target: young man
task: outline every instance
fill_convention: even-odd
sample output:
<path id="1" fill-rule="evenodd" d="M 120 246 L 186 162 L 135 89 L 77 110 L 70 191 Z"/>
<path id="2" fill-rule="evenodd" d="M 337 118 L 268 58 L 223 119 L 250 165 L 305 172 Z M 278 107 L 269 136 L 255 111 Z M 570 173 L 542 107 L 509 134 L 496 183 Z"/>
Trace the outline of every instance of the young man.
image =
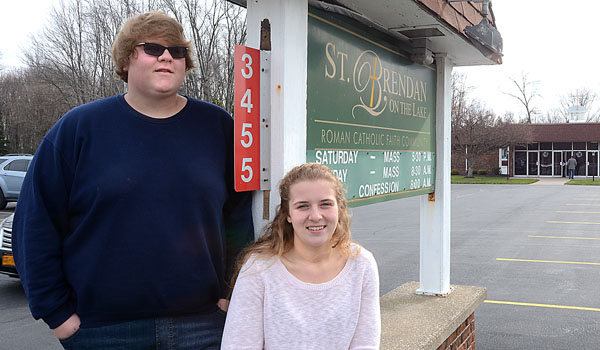
<path id="1" fill-rule="evenodd" d="M 46 322 L 66 349 L 194 349 L 218 349 L 225 317 L 227 288 L 225 281 L 236 255 L 253 237 L 250 193 L 235 193 L 233 186 L 233 120 L 223 109 L 208 103 L 177 94 L 186 73 L 193 65 L 181 24 L 163 13 L 155 12 L 135 16 L 124 25 L 112 48 L 117 73 L 128 85 L 128 93 L 92 102 L 71 110 L 50 130 L 39 147 L 24 181 L 13 225 L 13 246 L 16 264 L 34 316 Z"/>
<path id="2" fill-rule="evenodd" d="M 577 162 L 573 155 L 571 155 L 571 156 L 567 162 L 568 174 L 569 179 L 574 179 L 574 175 L 577 164 Z"/>

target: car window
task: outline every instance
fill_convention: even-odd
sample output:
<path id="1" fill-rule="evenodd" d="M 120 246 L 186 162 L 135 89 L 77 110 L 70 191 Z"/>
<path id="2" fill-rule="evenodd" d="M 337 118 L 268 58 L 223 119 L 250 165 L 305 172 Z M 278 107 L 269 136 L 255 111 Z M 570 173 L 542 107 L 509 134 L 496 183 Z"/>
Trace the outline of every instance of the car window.
<path id="1" fill-rule="evenodd" d="M 3 168 L 5 170 L 25 172 L 26 172 L 28 166 L 29 160 L 25 159 L 18 159 L 11 162 Z"/>

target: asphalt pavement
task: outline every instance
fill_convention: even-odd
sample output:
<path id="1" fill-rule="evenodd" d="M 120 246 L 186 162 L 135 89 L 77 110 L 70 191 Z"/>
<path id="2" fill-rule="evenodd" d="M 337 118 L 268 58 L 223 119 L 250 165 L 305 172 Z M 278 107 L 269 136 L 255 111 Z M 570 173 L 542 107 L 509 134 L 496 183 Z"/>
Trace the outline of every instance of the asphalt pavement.
<path id="1" fill-rule="evenodd" d="M 475 311 L 477 350 L 529 350 L 600 349 L 600 187 L 572 186 L 548 184 L 547 186 L 533 185 L 452 185 L 451 284 L 483 286 L 488 289 L 488 300 Z M 404 283 L 419 280 L 419 198 L 410 198 L 353 209 L 353 238 L 374 253 L 379 267 L 382 295 Z"/>
<path id="2" fill-rule="evenodd" d="M 477 350 L 527 350 L 600 349 L 600 187 L 580 186 L 567 186 L 559 184 L 533 185 L 452 185 L 452 200 L 451 284 L 485 286 L 488 291 L 488 300 L 475 311 Z M 354 239 L 374 253 L 379 267 L 382 295 L 407 282 L 419 280 L 419 198 L 408 198 L 352 209 L 353 219 L 352 230 Z M 0 350 L 52 350 L 61 348 L 46 325 L 30 316 L 25 296 L 18 280 L 0 276 Z M 7 215 L 0 212 L 0 218 Z"/>
<path id="3" fill-rule="evenodd" d="M 25 295 L 19 279 L 9 277 L 4 275 L 0 275 L 0 350 L 59 350 L 63 349 L 53 335 L 46 324 L 41 321 L 37 321 L 33 319 L 30 313 Z M 14 212 L 15 207 L 15 203 L 8 203 L 7 208 L 0 211 L 0 221 Z"/>

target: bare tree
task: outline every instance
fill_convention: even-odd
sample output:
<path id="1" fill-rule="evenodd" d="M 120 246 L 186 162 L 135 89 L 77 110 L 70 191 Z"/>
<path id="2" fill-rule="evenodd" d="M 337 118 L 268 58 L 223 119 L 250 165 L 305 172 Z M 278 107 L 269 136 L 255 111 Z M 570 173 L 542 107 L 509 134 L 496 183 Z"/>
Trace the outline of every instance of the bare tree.
<path id="1" fill-rule="evenodd" d="M 221 42 L 221 56 L 223 64 L 222 71 L 227 74 L 220 81 L 220 90 L 223 97 L 224 106 L 228 111 L 233 111 L 234 105 L 234 51 L 235 45 L 242 45 L 245 43 L 247 34 L 246 27 L 246 21 L 245 10 L 238 6 L 224 1 L 225 20 L 224 18 L 225 29 L 224 27 L 225 36 Z"/>
<path id="2" fill-rule="evenodd" d="M 512 128 L 510 124 L 506 123 L 495 115 L 492 111 L 475 101 L 470 103 L 463 111 L 461 115 L 453 115 L 452 122 L 452 148 L 464 154 L 467 161 L 467 177 L 473 177 L 473 169 L 476 165 L 479 157 L 499 148 L 509 145 L 513 139 L 511 134 Z"/>
<path id="3" fill-rule="evenodd" d="M 89 4 L 88 13 L 89 27 L 87 39 L 89 46 L 91 62 L 96 63 L 90 68 L 91 80 L 94 87 L 94 95 L 98 98 L 112 95 L 123 92 L 124 88 L 124 84 L 114 77 L 114 65 L 110 54 L 112 45 L 115 38 L 126 17 L 126 13 L 131 13 L 131 9 L 122 5 L 119 5 L 120 1 L 115 2 L 108 0 L 102 1 L 91 1 Z"/>
<path id="4" fill-rule="evenodd" d="M 539 97 L 538 91 L 534 88 L 537 81 L 530 81 L 526 73 L 522 72 L 519 81 L 515 78 L 510 78 L 511 82 L 514 84 L 518 91 L 517 93 L 504 93 L 515 98 L 522 104 L 525 109 L 526 113 L 526 123 L 532 123 L 536 114 L 539 114 L 537 107 L 535 107 L 532 101 L 535 97 Z"/>
<path id="5" fill-rule="evenodd" d="M 52 20 L 50 26 L 46 27 L 42 34 L 32 38 L 32 50 L 25 52 L 25 57 L 29 66 L 37 70 L 44 81 L 58 88 L 64 99 L 75 105 L 84 103 L 93 99 L 89 90 L 92 85 L 90 80 L 91 76 L 86 70 L 88 59 L 84 29 L 85 23 L 84 4 L 83 0 L 73 0 L 66 4 L 62 1 L 60 6 L 54 8 L 51 13 Z"/>
<path id="6" fill-rule="evenodd" d="M 559 109 L 554 108 L 549 110 L 544 114 L 544 115 L 540 117 L 539 122 L 542 123 L 564 123 L 565 121 L 560 112 Z"/>
<path id="7" fill-rule="evenodd" d="M 514 124 L 518 123 L 517 122 L 517 120 L 514 114 L 515 113 L 511 111 L 507 111 L 502 118 L 503 121 L 507 123 Z"/>
<path id="8" fill-rule="evenodd" d="M 453 71 L 451 81 L 451 113 L 452 117 L 457 116 L 463 115 L 468 107 L 469 101 L 468 94 L 471 89 L 466 83 L 466 75 L 454 72 Z"/>
<path id="9" fill-rule="evenodd" d="M 214 1 L 209 2 L 206 8 L 198 6 L 199 0 L 182 0 L 186 13 L 191 35 L 198 60 L 197 80 L 200 98 L 212 102 L 213 98 L 211 91 L 215 89 L 215 80 L 211 78 L 215 72 L 215 63 L 218 63 L 218 48 L 217 43 L 219 36 L 220 26 L 224 16 L 223 11 L 220 11 L 221 4 Z"/>
<path id="10" fill-rule="evenodd" d="M 233 106 L 233 50 L 236 44 L 244 44 L 246 37 L 246 31 L 245 10 L 240 7 L 224 1 L 210 0 L 162 0 L 167 10 L 183 23 L 191 37 L 197 59 L 198 68 L 186 77 L 184 88 L 186 93 L 219 105 L 232 112 Z"/>
<path id="11" fill-rule="evenodd" d="M 58 90 L 40 81 L 36 72 L 30 69 L 17 69 L 0 76 L 0 116 L 2 123 L 2 130 L 6 130 L 4 135 L 8 141 L 8 152 L 33 153 L 48 130 L 68 109 L 62 101 Z"/>
<path id="12" fill-rule="evenodd" d="M 467 163 L 467 177 L 473 177 L 473 170 L 480 156 L 502 147 L 508 146 L 520 137 L 518 125 L 514 124 L 514 116 L 510 113 L 501 118 L 497 116 L 480 102 L 469 98 L 468 93 L 469 88 L 465 83 L 465 75 L 454 74 L 451 83 L 452 89 L 451 106 L 452 148 L 465 156 Z"/>

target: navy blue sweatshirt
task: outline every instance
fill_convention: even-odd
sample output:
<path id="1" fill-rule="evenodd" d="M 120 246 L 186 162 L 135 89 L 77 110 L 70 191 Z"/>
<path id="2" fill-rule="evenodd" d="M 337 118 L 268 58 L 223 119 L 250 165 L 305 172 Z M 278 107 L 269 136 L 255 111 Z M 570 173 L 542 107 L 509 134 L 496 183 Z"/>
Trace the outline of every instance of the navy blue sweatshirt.
<path id="1" fill-rule="evenodd" d="M 214 311 L 217 300 L 226 295 L 225 278 L 235 256 L 253 237 L 250 193 L 236 193 L 233 188 L 233 120 L 223 109 L 205 102 L 189 98 L 183 110 L 170 118 L 156 119 L 140 114 L 129 106 L 122 94 L 79 106 L 62 117 L 46 136 L 37 151 L 23 183 L 13 225 L 13 250 L 16 263 L 34 318 L 41 318 L 52 328 L 59 326 L 74 312 L 80 316 L 83 328 L 99 326 L 128 320 Z"/>

